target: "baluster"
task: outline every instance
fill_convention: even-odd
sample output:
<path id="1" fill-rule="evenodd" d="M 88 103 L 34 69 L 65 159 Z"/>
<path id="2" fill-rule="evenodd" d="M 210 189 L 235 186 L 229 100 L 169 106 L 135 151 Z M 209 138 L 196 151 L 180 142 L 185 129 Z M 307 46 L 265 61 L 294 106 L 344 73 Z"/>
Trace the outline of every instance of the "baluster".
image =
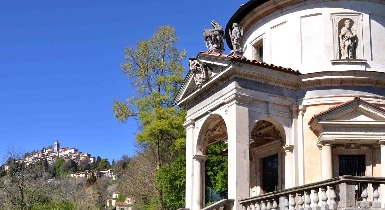
<path id="1" fill-rule="evenodd" d="M 297 193 L 298 199 L 297 203 L 298 205 L 298 210 L 304 210 L 303 203 L 304 205 L 304 199 L 303 201 L 302 193 Z"/>
<path id="2" fill-rule="evenodd" d="M 296 205 L 293 194 L 289 194 L 289 210 L 295 210 L 295 205 Z"/>
<path id="3" fill-rule="evenodd" d="M 287 196 L 285 196 L 284 201 L 284 209 L 287 210 L 289 209 L 289 202 Z"/>
<path id="4" fill-rule="evenodd" d="M 329 209 L 333 209 L 333 210 L 337 209 L 337 204 L 335 200 L 337 196 L 336 195 L 335 191 L 334 186 L 329 186 L 329 201 L 330 199 Z"/>
<path id="5" fill-rule="evenodd" d="M 381 208 L 381 202 L 379 202 L 379 197 L 380 195 L 378 189 L 379 185 L 377 184 L 372 184 L 372 185 L 374 189 L 373 195 L 373 199 L 372 208 Z"/>
<path id="6" fill-rule="evenodd" d="M 266 210 L 266 205 L 265 201 L 261 201 L 261 210 Z"/>
<path id="7" fill-rule="evenodd" d="M 314 203 L 313 210 L 319 210 L 321 209 L 319 205 L 318 204 L 319 200 L 318 193 L 319 190 L 318 189 L 314 189 L 313 202 Z"/>
<path id="8" fill-rule="evenodd" d="M 311 203 L 311 199 L 310 197 L 311 191 L 307 191 L 309 190 L 305 191 L 305 210 L 311 210 L 311 206 L 310 208 Z"/>
<path id="9" fill-rule="evenodd" d="M 326 192 L 326 187 L 322 187 L 321 190 L 321 198 L 322 202 L 321 206 L 321 210 L 329 210 L 329 207 L 327 203 L 328 198 Z"/>
<path id="10" fill-rule="evenodd" d="M 360 204 L 360 207 L 363 208 L 369 208 L 369 202 L 367 201 L 368 195 L 367 188 L 365 188 L 362 192 L 361 196 L 362 200 Z"/>
<path id="11" fill-rule="evenodd" d="M 254 210 L 260 210 L 260 206 L 258 202 L 256 201 L 254 205 Z"/>
<path id="12" fill-rule="evenodd" d="M 250 203 L 245 203 L 243 206 L 243 210 L 250 210 Z M 221 208 L 222 208 L 222 207 L 221 206 Z"/>
<path id="13" fill-rule="evenodd" d="M 271 210 L 271 202 L 269 200 L 267 201 L 266 210 Z"/>
<path id="14" fill-rule="evenodd" d="M 272 209 L 270 210 L 277 210 L 278 206 L 276 198 L 273 198 L 272 201 Z"/>

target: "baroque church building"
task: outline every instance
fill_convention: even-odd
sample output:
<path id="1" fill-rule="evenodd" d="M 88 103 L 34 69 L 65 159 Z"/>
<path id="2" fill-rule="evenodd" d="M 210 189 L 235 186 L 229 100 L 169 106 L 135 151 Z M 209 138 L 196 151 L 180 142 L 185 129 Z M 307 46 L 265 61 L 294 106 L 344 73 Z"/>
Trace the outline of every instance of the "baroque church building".
<path id="1" fill-rule="evenodd" d="M 175 99 L 176 104 L 188 110 L 185 125 L 187 130 L 186 149 L 186 199 L 185 208 L 190 210 L 215 209 L 275 210 L 280 209 L 327 209 L 384 208 L 385 196 L 385 0 L 380 0 L 251 0 L 240 7 L 229 20 L 225 28 L 215 21 L 211 22 L 212 28 L 204 30 L 203 37 L 208 50 L 190 59 L 190 69 Z M 228 197 L 205 208 L 204 172 L 208 145 L 220 141 L 227 142 L 228 174 Z M 229 54 L 224 54 L 224 43 L 232 50 Z"/>

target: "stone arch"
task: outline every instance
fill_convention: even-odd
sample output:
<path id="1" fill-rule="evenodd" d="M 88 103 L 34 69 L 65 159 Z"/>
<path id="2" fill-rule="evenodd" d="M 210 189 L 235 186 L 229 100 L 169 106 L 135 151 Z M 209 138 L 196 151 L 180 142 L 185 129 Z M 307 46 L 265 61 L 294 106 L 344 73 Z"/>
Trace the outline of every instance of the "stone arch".
<path id="1" fill-rule="evenodd" d="M 257 123 L 262 121 L 266 121 L 274 125 L 277 130 L 278 132 L 279 130 L 280 136 L 281 138 L 283 143 L 286 144 L 286 131 L 283 125 L 283 123 L 278 120 L 271 118 L 262 118 L 260 119 L 253 119 L 250 123 L 249 128 L 250 126 L 250 131 L 249 136 L 251 137 L 254 127 Z M 251 140 L 251 138 L 249 139 Z"/>
<path id="2" fill-rule="evenodd" d="M 250 188 L 252 196 L 258 195 L 282 189 L 284 188 L 284 152 L 282 146 L 284 146 L 286 142 L 286 135 L 285 130 L 281 123 L 271 118 L 264 118 L 253 121 L 250 131 Z M 268 168 L 267 165 L 273 166 Z"/>
<path id="3" fill-rule="evenodd" d="M 226 123 L 223 117 L 219 114 L 209 114 L 211 115 L 207 116 L 203 123 L 199 132 L 199 133 L 196 146 L 196 154 L 200 154 L 201 155 L 206 154 L 207 146 L 217 141 L 226 140 L 227 140 L 228 133 Z"/>

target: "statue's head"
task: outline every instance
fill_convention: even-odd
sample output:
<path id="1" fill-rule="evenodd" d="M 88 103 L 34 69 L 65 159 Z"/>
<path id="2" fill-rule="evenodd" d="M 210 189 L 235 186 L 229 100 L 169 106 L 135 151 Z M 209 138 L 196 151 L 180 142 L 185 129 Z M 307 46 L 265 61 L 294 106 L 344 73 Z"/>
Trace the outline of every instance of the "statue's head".
<path id="1" fill-rule="evenodd" d="M 219 24 L 214 20 L 213 21 L 212 19 L 211 24 L 213 27 Z"/>
<path id="2" fill-rule="evenodd" d="M 348 19 L 349 20 L 345 20 L 344 23 L 346 27 L 350 27 L 350 22 L 352 22 Z"/>
<path id="3" fill-rule="evenodd" d="M 238 23 L 233 23 L 233 27 L 232 25 L 233 28 L 238 27 Z"/>

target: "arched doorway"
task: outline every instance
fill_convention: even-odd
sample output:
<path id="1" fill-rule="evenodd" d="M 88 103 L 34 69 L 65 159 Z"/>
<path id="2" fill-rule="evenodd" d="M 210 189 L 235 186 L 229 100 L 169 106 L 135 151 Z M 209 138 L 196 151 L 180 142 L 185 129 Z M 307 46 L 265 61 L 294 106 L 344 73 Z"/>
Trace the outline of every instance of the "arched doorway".
<path id="1" fill-rule="evenodd" d="M 275 121 L 271 119 L 263 119 L 265 120 L 260 120 L 255 123 L 251 132 L 250 157 L 251 160 L 250 165 L 250 179 L 251 195 L 254 196 L 283 189 L 284 181 L 284 160 L 285 158 L 282 146 L 285 144 L 283 127 Z"/>
<path id="2" fill-rule="evenodd" d="M 197 144 L 197 150 L 196 154 L 203 156 L 201 163 L 201 178 L 202 176 L 201 188 L 203 196 L 201 198 L 202 206 L 209 203 L 213 203 L 227 197 L 227 160 L 225 157 L 227 146 L 227 141 L 228 137 L 226 124 L 223 118 L 217 114 L 211 114 L 205 121 L 201 127 Z M 196 177 L 195 173 L 199 171 L 194 171 L 194 177 Z"/>

